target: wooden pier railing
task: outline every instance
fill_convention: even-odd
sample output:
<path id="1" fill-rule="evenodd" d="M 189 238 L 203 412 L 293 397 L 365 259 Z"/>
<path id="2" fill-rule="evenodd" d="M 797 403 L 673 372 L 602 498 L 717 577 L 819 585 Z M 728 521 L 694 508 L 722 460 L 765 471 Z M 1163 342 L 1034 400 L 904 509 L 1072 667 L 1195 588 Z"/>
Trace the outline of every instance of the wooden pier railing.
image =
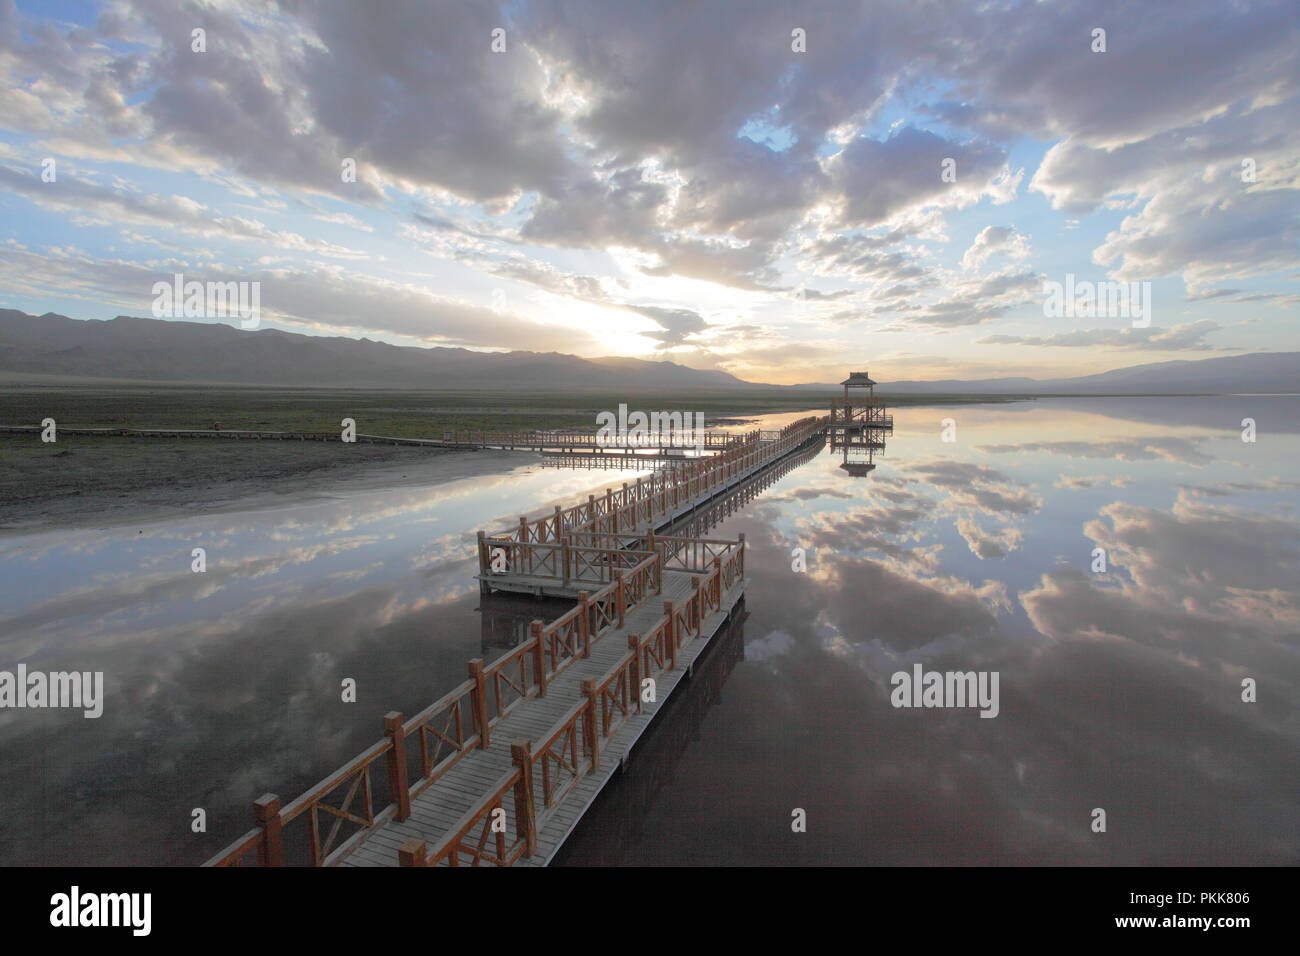
<path id="1" fill-rule="evenodd" d="M 565 537 L 582 532 L 609 535 L 626 534 L 735 483 L 742 476 L 788 453 L 824 429 L 828 419 L 810 416 L 777 431 L 775 439 L 764 441 L 758 431 L 748 433 L 732 446 L 714 456 L 690 461 L 623 485 L 622 490 L 607 489 L 603 498 L 591 494 L 586 502 L 564 509 L 557 505 L 552 514 L 530 519 L 521 515 L 517 526 L 492 533 L 479 532 L 479 554 L 480 574 L 485 577 L 491 572 L 493 549 L 506 548 L 507 567 L 519 568 L 508 560 L 522 553 L 511 544 L 562 544 Z"/>
<path id="2" fill-rule="evenodd" d="M 506 432 L 488 432 L 466 429 L 442 430 L 441 441 L 452 444 L 482 444 L 484 435 L 490 436 L 492 444 L 515 444 L 520 446 L 539 445 L 552 448 L 620 448 L 645 449 L 700 446 L 707 449 L 723 449 L 734 443 L 738 437 L 731 433 L 711 431 L 698 435 L 691 433 L 689 444 L 679 444 L 685 439 L 680 432 L 657 435 L 652 439 L 650 435 L 638 441 L 631 441 L 631 434 L 622 438 L 615 444 L 598 440 L 598 431 L 549 431 L 537 430 Z"/>
<path id="3" fill-rule="evenodd" d="M 534 620 L 529 639 L 486 666 L 478 659 L 468 662 L 468 678 L 408 721 L 398 712 L 385 715 L 383 738 L 282 808 L 277 795 L 266 794 L 253 803 L 256 826 L 209 859 L 204 866 L 285 865 L 284 828 L 305 817 L 311 864 L 321 866 L 334 863 L 377 827 L 409 817 L 411 803 L 469 752 L 490 746 L 492 728 L 525 699 L 546 694 L 548 685 L 609 632 L 623 626 L 627 612 L 661 594 L 664 551 L 647 551 L 632 567 L 616 571 L 615 579 L 593 593 L 581 592 L 574 608 L 549 624 Z M 617 667 L 549 733 L 544 735 L 535 751 L 526 740 L 511 747 L 518 767 L 483 797 L 424 863 L 457 864 L 463 855 L 474 863 L 509 863 L 530 850 L 528 842 L 504 844 L 502 834 L 473 836 L 476 827 L 502 805 L 506 793 L 526 780 L 529 795 L 537 785 L 536 799 L 515 795 L 516 814 L 526 818 L 533 847 L 536 839 L 536 803 L 544 816 L 571 786 L 556 782 L 567 766 L 576 780 L 598 761 L 599 742 L 613 732 L 613 711 L 600 711 L 599 728 L 596 719 L 600 695 L 622 702 L 623 712 L 640 701 L 619 697 Z M 744 536 L 734 542 L 709 542 L 714 554 L 706 571 L 697 576 L 691 596 L 680 609 L 665 601 L 664 626 L 678 646 L 700 627 L 698 623 L 720 607 L 721 596 L 744 577 Z M 389 802 L 376 810 L 372 784 L 372 772 L 382 762 Z M 653 628 L 649 637 L 639 639 L 636 655 L 647 645 L 657 649 L 647 660 L 672 660 L 674 653 L 662 650 L 662 639 Z M 412 781 L 409 762 L 418 754 L 418 776 Z M 583 719 L 581 740 L 567 732 Z M 653 677 L 649 662 L 635 673 Z"/>
<path id="4" fill-rule="evenodd" d="M 509 865 L 536 850 L 537 833 L 582 778 L 598 768 L 605 744 L 629 718 L 643 710 L 640 689 L 643 678 L 657 678 L 676 667 L 677 652 L 700 631 L 702 620 L 721 608 L 722 597 L 743 575 L 743 537 L 729 550 L 727 558 L 714 557 L 712 572 L 698 580 L 692 597 L 679 607 L 666 600 L 662 617 L 643 634 L 628 634 L 628 651 L 600 677 L 584 679 L 581 699 L 535 743 L 516 739 L 510 748 L 515 768 L 504 775 L 492 792 L 484 795 L 431 852 L 423 840 L 408 840 L 398 852 L 401 866 L 459 865 L 463 856 L 473 864 Z M 489 832 L 493 812 L 504 807 L 505 795 L 514 790 L 514 833 Z"/>
<path id="5" fill-rule="evenodd" d="M 885 429 L 893 431 L 893 416 L 886 413 L 885 402 L 881 399 L 871 398 L 869 399 L 854 399 L 846 403 L 841 400 L 832 400 L 828 425 L 831 429 L 856 428 Z"/>
<path id="6" fill-rule="evenodd" d="M 744 538 L 734 541 L 654 535 L 654 521 L 744 480 L 754 471 L 803 445 L 826 428 L 827 418 L 805 418 L 769 436 L 755 431 L 739 437 L 713 457 L 696 459 L 588 501 L 489 536 L 479 532 L 480 568 L 489 568 L 489 549 L 503 549 L 508 563 L 529 573 L 593 585 L 579 593 L 575 607 L 549 624 L 533 621 L 529 638 L 487 666 L 480 660 L 469 661 L 468 678 L 408 721 L 397 711 L 384 716 L 384 737 L 283 808 L 277 795 L 267 793 L 253 803 L 255 826 L 208 860 L 206 866 L 285 865 L 284 829 L 304 818 L 311 864 L 321 866 L 337 862 L 378 827 L 410 817 L 411 803 L 472 751 L 490 747 L 493 728 L 522 701 L 547 694 L 548 686 L 576 660 L 589 656 L 592 645 L 623 625 L 628 611 L 661 595 L 664 569 L 692 572 L 692 595 L 677 606 L 665 601 L 663 617 L 642 635 L 629 635 L 628 652 L 602 678 L 585 680 L 582 697 L 539 742 L 513 741 L 510 750 L 514 767 L 484 793 L 430 853 L 423 844 L 403 846 L 400 855 L 403 865 L 509 864 L 535 851 L 538 829 L 583 776 L 598 767 L 602 745 L 640 707 L 639 681 L 675 669 L 677 653 L 744 577 Z M 516 810 L 513 833 L 495 833 L 488 824 L 509 798 Z M 381 762 L 388 801 L 377 809 L 372 777 Z"/>

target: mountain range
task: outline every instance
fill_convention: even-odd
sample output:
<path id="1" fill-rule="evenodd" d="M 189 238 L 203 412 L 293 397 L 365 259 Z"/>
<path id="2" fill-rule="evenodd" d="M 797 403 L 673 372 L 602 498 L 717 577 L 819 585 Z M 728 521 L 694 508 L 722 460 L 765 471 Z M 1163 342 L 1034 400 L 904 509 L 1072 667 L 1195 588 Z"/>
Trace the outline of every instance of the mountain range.
<path id="1" fill-rule="evenodd" d="M 75 319 L 53 313 L 37 316 L 0 308 L 0 374 L 56 380 L 122 380 L 194 384 L 360 388 L 537 390 L 561 386 L 564 390 L 603 389 L 654 391 L 672 388 L 706 391 L 754 388 L 828 392 L 840 389 L 834 382 L 779 387 L 747 382 L 721 371 L 694 369 L 671 362 L 620 358 L 581 358 L 570 354 L 526 352 L 486 353 L 461 348 L 396 346 L 363 338 L 313 336 L 268 329 L 247 331 L 229 325 L 119 316 L 108 321 Z M 1139 365 L 1086 376 L 1053 379 L 1003 378 L 973 380 L 889 381 L 876 372 L 881 393 L 1040 394 L 1128 394 L 1291 393 L 1300 391 L 1300 352 L 1278 352 Z"/>
<path id="2" fill-rule="evenodd" d="M 586 359 L 567 354 L 527 352 L 487 353 L 460 348 L 400 347 L 363 338 L 313 336 L 274 330 L 241 330 L 229 325 L 120 316 L 107 321 L 83 321 L 51 313 L 36 317 L 14 310 L 0 310 L 0 372 L 71 378 L 124 379 L 175 383 L 433 389 L 468 389 L 533 390 L 557 386 L 581 389 L 736 388 L 748 384 L 724 372 L 696 370 L 670 362 L 654 362 L 623 358 Z"/>

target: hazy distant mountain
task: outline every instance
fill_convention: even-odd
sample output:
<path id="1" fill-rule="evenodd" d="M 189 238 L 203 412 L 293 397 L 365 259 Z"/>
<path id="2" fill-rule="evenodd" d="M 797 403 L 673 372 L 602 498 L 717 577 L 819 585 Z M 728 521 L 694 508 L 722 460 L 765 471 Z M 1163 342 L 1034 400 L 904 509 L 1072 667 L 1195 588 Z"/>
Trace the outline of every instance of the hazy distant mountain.
<path id="1" fill-rule="evenodd" d="M 1054 379 L 1008 378 L 972 380 L 898 381 L 878 380 L 877 392 L 885 394 L 945 393 L 950 394 L 1200 394 L 1243 393 L 1300 393 L 1300 352 L 1277 353 L 1257 353 L 1232 357 L 1144 364 L 1087 376 Z M 839 386 L 831 384 L 798 386 L 812 390 L 838 390 Z"/>
<path id="2" fill-rule="evenodd" d="M 724 372 L 697 370 L 673 363 L 613 357 L 586 359 L 567 354 L 526 352 L 484 353 L 458 348 L 399 347 L 366 339 L 311 336 L 274 330 L 245 331 L 226 325 L 119 316 L 109 321 L 82 321 L 51 313 L 38 317 L 15 310 L 0 310 L 0 372 L 75 378 L 130 379 L 144 381 L 313 387 L 480 388 L 501 390 L 602 389 L 651 391 L 671 387 L 710 390 L 757 387 Z M 1027 378 L 890 382 L 877 370 L 881 393 L 1044 394 L 1148 394 L 1300 391 L 1300 352 L 1287 352 L 1140 365 L 1082 377 L 1038 380 Z M 838 392 L 839 385 L 827 383 L 788 387 L 802 391 Z"/>
<path id="3" fill-rule="evenodd" d="M 653 389 L 675 386 L 705 390 L 746 387 L 751 385 L 723 372 L 695 370 L 673 363 L 620 358 L 584 359 L 568 354 L 527 352 L 485 353 L 458 348 L 399 347 L 366 339 L 310 336 L 273 330 L 241 330 L 228 325 L 118 316 L 110 321 L 82 321 L 51 313 L 37 317 L 14 310 L 0 310 L 0 371 L 52 376 L 220 384 L 351 387 L 530 389 Z"/>

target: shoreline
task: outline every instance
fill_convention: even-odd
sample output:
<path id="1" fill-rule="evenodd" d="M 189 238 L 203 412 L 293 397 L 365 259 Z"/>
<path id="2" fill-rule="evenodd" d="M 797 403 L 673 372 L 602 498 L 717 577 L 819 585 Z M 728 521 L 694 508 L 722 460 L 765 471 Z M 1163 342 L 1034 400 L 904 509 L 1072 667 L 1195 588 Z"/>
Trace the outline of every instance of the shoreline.
<path id="1" fill-rule="evenodd" d="M 175 443 L 146 440 L 124 449 L 122 439 L 113 439 L 111 448 L 94 439 L 60 441 L 57 446 L 15 448 L 13 442 L 0 443 L 0 540 L 49 532 L 77 530 L 93 531 L 177 519 L 300 506 L 393 488 L 421 488 L 484 475 L 505 473 L 537 457 L 525 452 L 489 451 L 434 451 L 419 447 L 379 445 L 350 446 L 335 444 L 285 442 L 227 443 Z"/>

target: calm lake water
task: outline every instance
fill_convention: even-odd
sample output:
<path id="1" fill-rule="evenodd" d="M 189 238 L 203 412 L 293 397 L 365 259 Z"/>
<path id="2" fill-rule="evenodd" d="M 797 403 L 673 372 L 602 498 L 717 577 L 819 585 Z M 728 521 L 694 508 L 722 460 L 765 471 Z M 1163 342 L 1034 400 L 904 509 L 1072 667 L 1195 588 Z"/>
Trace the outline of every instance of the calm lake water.
<path id="1" fill-rule="evenodd" d="M 1296 398 L 1243 397 L 1035 402 L 895 410 L 895 432 L 866 475 L 850 474 L 839 451 L 821 450 L 721 521 L 711 536 L 747 535 L 747 609 L 674 698 L 628 769 L 583 820 L 559 863 L 1235 864 L 1300 862 L 1300 414 Z M 381 736 L 381 715 L 394 708 L 411 715 L 463 678 L 468 658 L 499 656 L 531 617 L 556 617 L 566 603 L 494 598 L 479 605 L 472 532 L 552 500 L 568 503 L 629 474 L 544 469 L 532 462 L 507 475 L 342 499 L 317 505 L 99 531 L 0 537 L 0 669 L 105 671 L 104 716 L 90 721 L 71 711 L 0 711 L 0 863 L 197 863 L 248 828 L 251 799 L 270 789 L 287 801 Z M 975 708 L 894 708 L 891 676 L 918 663 L 926 670 L 998 673 L 999 714 L 983 720 Z M 208 572 L 191 573 L 191 548 L 207 549 Z M 207 809 L 208 834 L 190 832 L 194 807 Z M 340 702 L 341 678 L 357 680 L 357 703 Z M 806 833 L 791 832 L 793 809 L 806 812 Z M 1245 417 L 1256 420 L 1257 441 L 1241 441 Z M 1243 679 L 1256 681 L 1256 703 L 1242 702 Z M 1092 832 L 1095 808 L 1105 809 L 1106 833 Z M 1091 570 L 1104 548 L 1106 571 Z M 806 571 L 791 570 L 801 548 Z"/>

